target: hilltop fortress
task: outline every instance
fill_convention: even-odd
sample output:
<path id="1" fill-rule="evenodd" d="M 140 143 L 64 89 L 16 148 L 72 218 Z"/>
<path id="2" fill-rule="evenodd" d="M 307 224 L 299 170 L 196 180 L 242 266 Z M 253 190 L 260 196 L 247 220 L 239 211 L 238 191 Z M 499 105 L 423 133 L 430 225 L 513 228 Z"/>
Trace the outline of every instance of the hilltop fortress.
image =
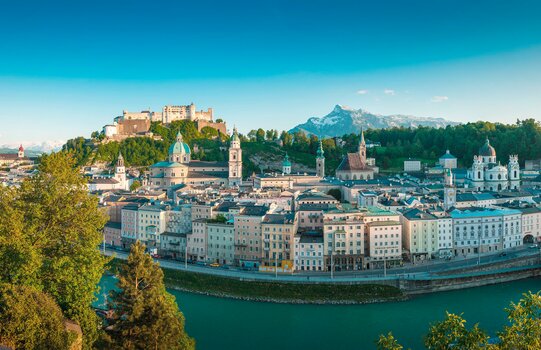
<path id="1" fill-rule="evenodd" d="M 208 108 L 207 111 L 202 110 L 197 111 L 194 102 L 189 105 L 167 105 L 163 107 L 161 112 L 146 110 L 139 112 L 131 112 L 124 110 L 122 115 L 114 118 L 113 124 L 108 124 L 103 127 L 103 133 L 107 139 L 121 140 L 128 137 L 139 136 L 153 136 L 150 132 L 150 128 L 151 122 L 159 122 L 165 124 L 169 124 L 175 121 L 184 120 L 188 120 L 196 122 L 199 131 L 205 127 L 210 127 L 215 129 L 226 135 L 226 126 L 224 122 L 213 122 L 214 112 L 212 108 Z"/>

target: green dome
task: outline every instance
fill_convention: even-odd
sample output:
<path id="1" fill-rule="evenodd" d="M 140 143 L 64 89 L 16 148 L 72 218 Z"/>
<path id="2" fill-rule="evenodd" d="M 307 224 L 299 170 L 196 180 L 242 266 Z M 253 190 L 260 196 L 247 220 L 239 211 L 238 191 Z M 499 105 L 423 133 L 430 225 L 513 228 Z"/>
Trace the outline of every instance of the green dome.
<path id="1" fill-rule="evenodd" d="M 169 149 L 169 154 L 181 154 L 185 153 L 186 154 L 190 154 L 191 152 L 189 145 L 183 142 L 182 140 L 182 136 L 179 131 L 177 135 L 177 141 L 170 146 Z"/>
<path id="2" fill-rule="evenodd" d="M 234 141 L 240 142 L 240 141 L 236 127 L 234 127 L 233 134 L 231 138 L 232 143 Z"/>
<path id="3" fill-rule="evenodd" d="M 286 152 L 285 158 L 282 164 L 284 168 L 285 167 L 291 167 L 291 161 L 290 163 L 288 155 Z"/>

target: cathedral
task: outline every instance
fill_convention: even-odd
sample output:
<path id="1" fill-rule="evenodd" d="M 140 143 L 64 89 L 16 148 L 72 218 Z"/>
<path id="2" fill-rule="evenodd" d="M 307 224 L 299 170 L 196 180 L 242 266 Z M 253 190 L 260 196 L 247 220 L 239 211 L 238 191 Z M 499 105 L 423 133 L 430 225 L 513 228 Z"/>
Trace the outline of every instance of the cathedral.
<path id="1" fill-rule="evenodd" d="M 479 154 L 474 156 L 472 166 L 467 173 L 467 183 L 473 188 L 479 191 L 499 191 L 507 189 L 518 189 L 520 186 L 520 170 L 517 155 L 509 155 L 509 162 L 506 167 L 496 162 L 496 152 L 487 138 L 484 145 L 479 150 Z"/>
<path id="2" fill-rule="evenodd" d="M 171 145 L 168 152 L 168 159 L 164 161 L 156 163 L 150 167 L 150 185 L 156 187 L 168 187 L 180 184 L 195 185 L 221 185 L 229 187 L 235 187 L 241 185 L 242 175 L 242 151 L 240 145 L 240 140 L 235 127 L 231 140 L 229 151 L 229 162 L 204 161 L 191 160 L 191 150 L 188 144 L 184 142 L 180 131 L 177 135 L 176 142 Z"/>

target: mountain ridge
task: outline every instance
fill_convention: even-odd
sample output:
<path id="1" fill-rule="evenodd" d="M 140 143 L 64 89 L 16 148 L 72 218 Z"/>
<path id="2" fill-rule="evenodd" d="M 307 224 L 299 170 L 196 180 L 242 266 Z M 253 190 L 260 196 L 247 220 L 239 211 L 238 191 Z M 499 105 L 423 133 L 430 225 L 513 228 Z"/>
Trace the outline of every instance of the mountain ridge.
<path id="1" fill-rule="evenodd" d="M 458 122 L 450 121 L 440 117 L 420 117 L 401 114 L 387 115 L 375 114 L 362 109 L 355 109 L 350 107 L 337 104 L 330 113 L 322 117 L 310 117 L 305 123 L 299 124 L 288 131 L 291 133 L 298 131 L 302 131 L 308 134 L 314 134 L 320 137 L 335 137 L 354 132 L 360 132 L 361 128 L 367 129 L 371 128 L 382 129 L 396 127 L 417 127 L 421 126 L 440 127 L 444 127 L 448 125 L 455 125 L 459 124 Z"/>

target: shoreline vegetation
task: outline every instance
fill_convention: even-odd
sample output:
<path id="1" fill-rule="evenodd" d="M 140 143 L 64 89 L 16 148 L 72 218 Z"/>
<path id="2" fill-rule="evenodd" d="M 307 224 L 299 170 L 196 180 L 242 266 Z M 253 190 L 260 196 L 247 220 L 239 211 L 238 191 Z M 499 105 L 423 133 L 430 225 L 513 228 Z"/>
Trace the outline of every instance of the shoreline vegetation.
<path id="1" fill-rule="evenodd" d="M 233 278 L 176 270 L 161 267 L 164 273 L 164 280 L 167 288 L 192 293 L 218 297 L 249 301 L 298 304 L 364 304 L 407 300 L 408 296 L 396 287 L 376 284 L 331 284 L 327 283 L 315 284 L 302 284 L 279 282 L 257 281 L 244 281 Z M 110 271 L 115 273 L 125 261 L 115 258 L 110 264 Z"/>

